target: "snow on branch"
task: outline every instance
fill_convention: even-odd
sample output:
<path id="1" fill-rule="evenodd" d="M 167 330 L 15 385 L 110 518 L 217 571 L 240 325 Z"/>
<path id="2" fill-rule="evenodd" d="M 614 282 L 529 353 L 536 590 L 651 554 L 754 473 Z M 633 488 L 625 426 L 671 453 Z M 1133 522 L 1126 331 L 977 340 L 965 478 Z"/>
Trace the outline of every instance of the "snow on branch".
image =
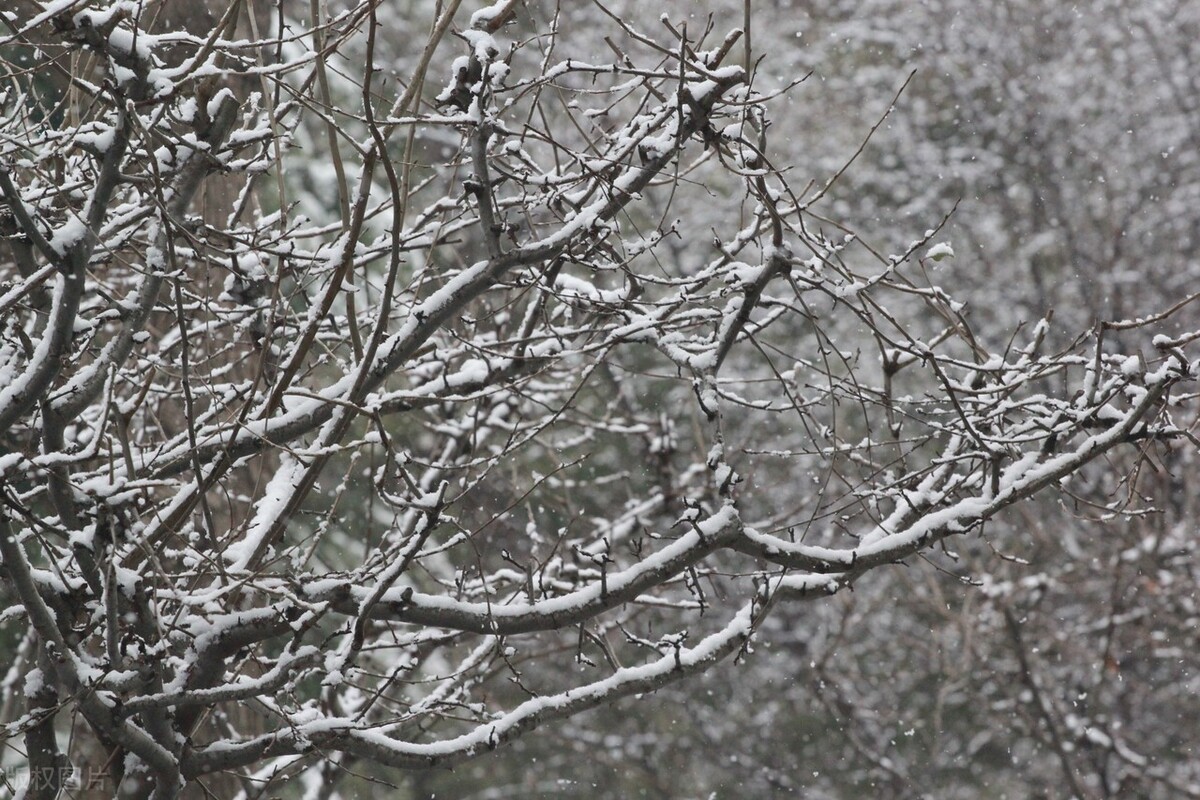
<path id="1" fill-rule="evenodd" d="M 459 762 L 546 724 L 692 676 L 747 648 L 782 601 L 818 600 L 954 536 L 980 536 L 984 522 L 1040 492 L 1058 492 L 1119 448 L 1191 436 L 1176 417 L 1193 412 L 1194 334 L 1174 327 L 1186 302 L 1086 332 L 1051 352 L 1048 322 L 1002 335 L 975 329 L 970 307 L 930 280 L 924 263 L 955 255 L 934 229 L 891 257 L 832 226 L 772 155 L 774 94 L 757 90 L 752 61 L 736 64 L 740 28 L 724 35 L 665 24 L 661 38 L 607 13 L 612 63 L 555 49 L 558 33 L 511 0 L 463 13 L 451 2 L 419 28 L 389 4 L 346 2 L 335 12 L 285 4 L 278 18 L 229 13 L 204 28 L 165 29 L 139 2 L 45 2 L 8 16 L 4 46 L 30 55 L 29 69 L 5 71 L 0 109 L 0 589 L 11 607 L 0 625 L 32 644 L 4 685 L 5 737 L 25 736 L 31 769 L 119 753 L 95 766 L 122 796 L 168 798 L 219 772 L 281 781 L 315 752 L 413 769 Z M 59 705 L 82 720 L 65 753 L 49 747 Z"/>

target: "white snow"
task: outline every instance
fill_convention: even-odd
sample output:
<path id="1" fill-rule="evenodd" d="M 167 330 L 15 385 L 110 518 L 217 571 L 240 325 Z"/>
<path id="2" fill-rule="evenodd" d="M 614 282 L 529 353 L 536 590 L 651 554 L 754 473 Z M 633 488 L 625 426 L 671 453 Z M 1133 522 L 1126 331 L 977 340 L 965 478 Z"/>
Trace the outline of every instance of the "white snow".
<path id="1" fill-rule="evenodd" d="M 280 517 L 306 469 L 303 464 L 286 452 L 281 455 L 280 465 L 268 483 L 261 498 L 256 505 L 254 515 L 242 539 L 226 547 L 224 556 L 232 572 L 245 571 L 250 565 L 250 561 L 274 523 Z"/>
<path id="2" fill-rule="evenodd" d="M 955 254 L 949 241 L 935 245 L 928 250 L 925 257 L 930 260 L 937 262 L 949 258 L 953 258 Z"/>

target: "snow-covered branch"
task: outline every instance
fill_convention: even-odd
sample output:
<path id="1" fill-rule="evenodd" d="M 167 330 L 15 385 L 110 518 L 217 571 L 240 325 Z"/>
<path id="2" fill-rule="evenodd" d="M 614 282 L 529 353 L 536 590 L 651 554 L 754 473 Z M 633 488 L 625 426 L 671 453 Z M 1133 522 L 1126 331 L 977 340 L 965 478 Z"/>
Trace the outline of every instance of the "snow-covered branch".
<path id="1" fill-rule="evenodd" d="M 1192 404 L 1194 334 L 1178 328 L 1186 302 L 1081 334 L 1059 352 L 1046 352 L 1049 321 L 1000 335 L 975 329 L 970 307 L 930 280 L 925 261 L 955 257 L 934 227 L 896 255 L 883 255 L 827 218 L 773 154 L 775 93 L 759 89 L 743 30 L 644 29 L 606 11 L 612 64 L 559 51 L 558 29 L 511 0 L 467 14 L 441 3 L 419 38 L 391 4 L 350 2 L 265 16 L 228 10 L 207 30 L 166 30 L 141 2 L 55 2 L 8 14 L 5 47 L 30 54 L 31 68 L 6 70 L 0 100 L 0 432 L 0 590 L 11 605 L 0 626 L 32 643 L 4 685 L 5 737 L 25 735 L 30 769 L 87 764 L 124 797 L 174 798 L 220 773 L 277 779 L 318 753 L 412 770 L 460 762 L 557 720 L 682 680 L 749 649 L 770 614 L 788 601 L 817 601 L 957 536 L 968 536 L 1040 492 L 1059 492 L 1087 467 L 1123 447 L 1190 436 L 1174 419 Z M 80 723 L 64 753 L 50 746 L 67 716 Z M 1104 336 L 1119 329 L 1125 353 Z"/>

